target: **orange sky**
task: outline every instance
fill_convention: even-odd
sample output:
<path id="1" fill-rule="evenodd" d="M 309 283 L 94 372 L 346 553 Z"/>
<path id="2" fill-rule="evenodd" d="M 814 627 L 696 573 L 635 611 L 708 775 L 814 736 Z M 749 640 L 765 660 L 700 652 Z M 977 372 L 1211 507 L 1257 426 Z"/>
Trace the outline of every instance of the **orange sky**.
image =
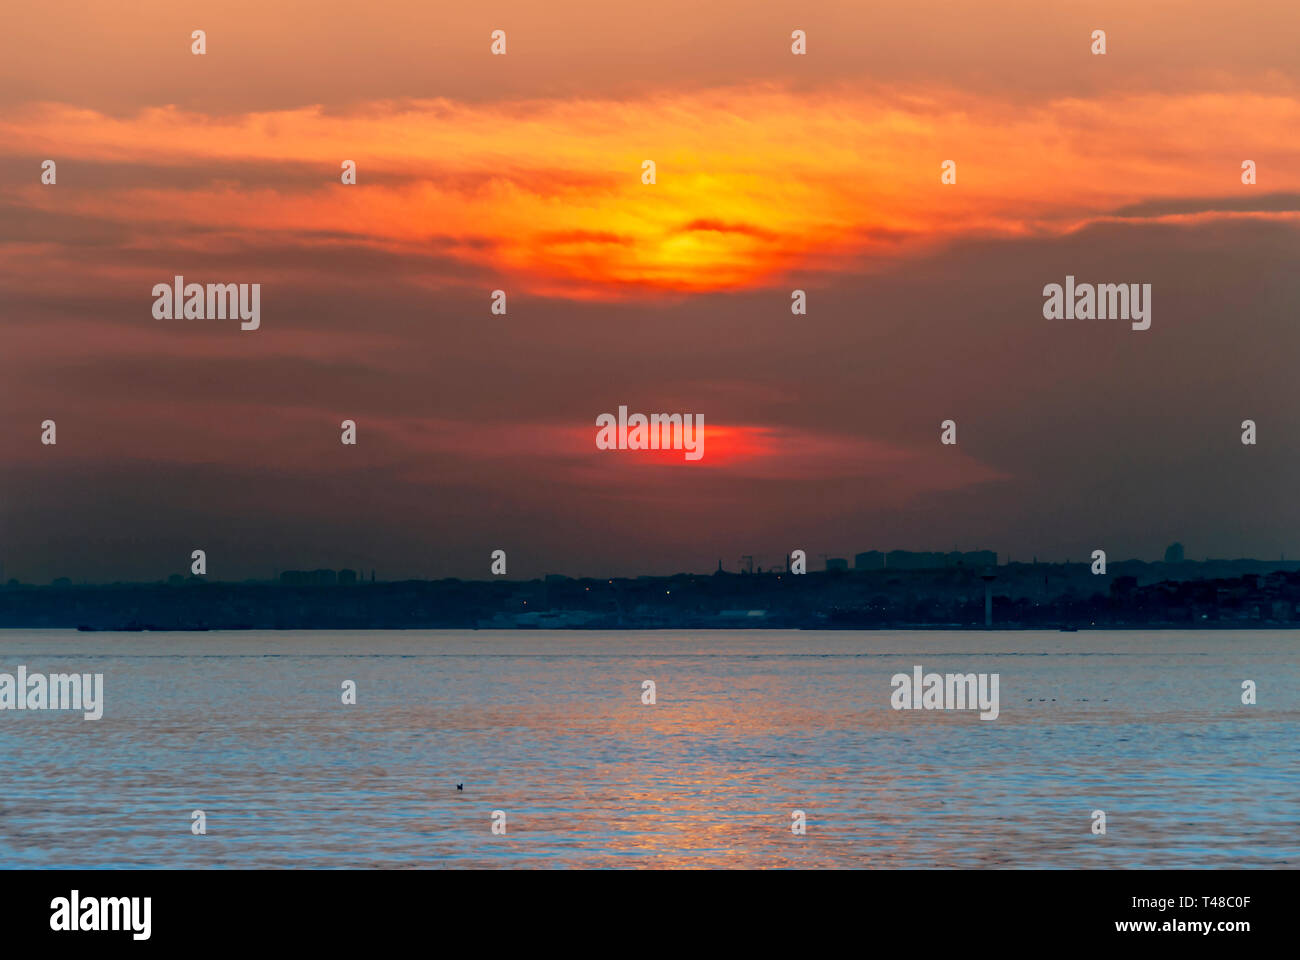
<path id="1" fill-rule="evenodd" d="M 1109 524 L 1113 538 L 1200 539 L 1229 553 L 1272 550 L 1300 526 L 1248 476 L 1221 474 L 1205 440 L 1254 409 L 1267 412 L 1273 437 L 1300 425 L 1289 374 L 1300 192 L 1300 7 L 1282 2 L 915 2 L 874 9 L 859 3 L 497 3 L 468 10 L 408 0 L 375 5 L 141 0 L 130 7 L 57 2 L 15 8 L 0 39 L 0 282 L 8 420 L 0 428 L 0 472 L 11 548 L 63 573 L 81 536 L 146 554 L 184 524 L 268 529 L 287 496 L 303 523 L 274 533 L 287 565 L 334 566 L 333 546 L 373 540 L 352 563 L 385 565 L 384 537 L 410 573 L 458 572 L 451 554 L 428 561 L 416 519 L 424 510 L 452 544 L 473 543 L 493 523 L 557 567 L 616 563 L 632 552 L 665 569 L 689 568 L 753 530 L 872 546 L 1075 551 Z M 1155 282 L 1152 332 L 1042 324 L 1041 286 L 1090 271 L 1096 279 Z M 710 427 L 705 461 L 598 455 L 593 418 L 622 404 L 639 411 L 702 412 Z M 193 281 L 262 282 L 265 321 L 254 335 L 208 323 L 153 321 L 148 290 L 178 272 Z M 600 557 L 568 553 L 587 510 L 611 546 Z M 343 523 L 360 476 L 381 492 L 365 522 Z M 337 461 L 337 422 L 356 416 L 364 442 L 347 465 Z M 56 450 L 31 444 L 29 424 L 57 414 L 65 441 Z M 957 449 L 937 447 L 938 422 L 953 416 L 963 425 Z M 1204 510 L 1226 497 L 1248 504 L 1253 518 Z M 647 502 L 679 511 L 679 523 L 634 515 Z M 489 290 L 508 292 L 508 317 L 488 314 Z M 810 291 L 807 317 L 788 311 L 793 288 Z M 507 30 L 508 55 L 490 56 L 490 31 Z M 792 29 L 808 31 L 808 56 L 790 54 Z M 106 504 L 69 493 L 89 476 Z M 192 29 L 208 31 L 208 54 L 189 53 Z M 1095 28 L 1108 31 L 1107 56 L 1088 52 Z M 39 183 L 42 160 L 58 162 L 58 185 Z M 338 182 L 343 159 L 357 161 L 357 186 Z M 164 472 L 202 501 L 162 490 Z M 1244 159 L 1258 163 L 1258 185 L 1241 184 Z M 942 161 L 957 163 L 957 184 L 940 184 Z M 642 161 L 656 161 L 657 183 L 641 183 Z M 1270 463 L 1279 484 L 1300 460 Z M 260 558 L 267 544 L 229 547 Z"/>
<path id="2" fill-rule="evenodd" d="M 840 88 L 802 94 L 765 86 L 659 94 L 637 103 L 594 99 L 473 104 L 434 101 L 360 105 L 341 115 L 315 107 L 221 118 L 162 106 L 121 118 L 60 104 L 27 105 L 0 122 L 0 139 L 12 155 L 61 158 L 63 190 L 55 193 L 34 182 L 9 184 L 6 194 L 25 206 L 149 226 L 201 225 L 219 230 L 200 244 L 222 245 L 222 232 L 276 231 L 346 237 L 387 250 L 418 251 L 432 239 L 455 256 L 494 269 L 512 289 L 563 296 L 599 297 L 751 287 L 807 280 L 827 271 L 860 271 L 865 264 L 964 234 L 1019 235 L 1070 231 L 1140 200 L 1223 195 L 1239 190 L 1242 159 L 1260 164 L 1258 193 L 1300 188 L 1300 142 L 1279 141 L 1274 131 L 1300 128 L 1300 100 L 1260 92 L 1118 95 L 1100 100 L 1061 100 L 1028 108 L 952 90 L 915 91 L 904 100 Z M 111 189 L 78 190 L 78 164 L 118 164 L 138 171 Z M 230 169 L 250 176 L 279 167 L 295 170 L 297 180 L 250 188 L 220 171 Z M 339 184 L 338 169 L 344 158 L 358 163 L 357 187 Z M 957 185 L 940 185 L 940 163 L 957 163 Z M 656 184 L 641 183 L 642 161 L 657 163 Z M 177 172 L 168 183 L 152 183 L 158 166 Z M 1251 215 L 1294 218 L 1290 211 Z"/>

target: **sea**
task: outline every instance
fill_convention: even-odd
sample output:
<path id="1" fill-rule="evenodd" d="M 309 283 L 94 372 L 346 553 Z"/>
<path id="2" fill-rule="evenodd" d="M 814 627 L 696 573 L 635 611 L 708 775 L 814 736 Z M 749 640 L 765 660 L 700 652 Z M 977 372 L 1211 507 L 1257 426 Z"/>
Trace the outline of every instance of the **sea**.
<path id="1" fill-rule="evenodd" d="M 64 630 L 0 630 L 0 672 L 103 674 L 103 718 L 89 721 L 78 711 L 0 709 L 0 868 L 847 868 L 1292 868 L 1300 865 L 1300 632 L 1260 630 L 1150 631 L 255 631 L 87 633 Z M 929 672 L 998 675 L 999 716 L 987 721 L 974 710 L 893 709 L 893 676 Z"/>

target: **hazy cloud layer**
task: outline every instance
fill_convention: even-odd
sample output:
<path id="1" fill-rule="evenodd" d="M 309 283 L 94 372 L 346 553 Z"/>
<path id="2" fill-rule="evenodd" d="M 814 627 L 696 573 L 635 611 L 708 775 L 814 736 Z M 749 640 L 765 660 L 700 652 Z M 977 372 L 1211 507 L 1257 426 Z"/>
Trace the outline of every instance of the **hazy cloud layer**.
<path id="1" fill-rule="evenodd" d="M 1295 485 L 1300 417 L 1292 371 L 1300 290 L 1300 113 L 1291 5 L 981 6 L 922 3 L 868 12 L 855 4 L 624 8 L 512 4 L 485 15 L 396 3 L 376 30 L 372 10 L 236 3 L 186 11 L 150 1 L 126 18 L 59 4 L 21 8 L 0 48 L 0 382 L 0 557 L 7 577 L 125 579 L 183 572 L 190 549 L 207 549 L 212 577 L 265 576 L 285 567 L 376 566 L 382 576 L 484 576 L 490 549 L 508 549 L 512 575 L 702 571 L 752 553 L 766 566 L 794 547 L 840 556 L 867 549 L 994 549 L 1014 557 L 1157 556 L 1175 538 L 1195 557 L 1300 551 Z M 625 404 L 639 412 L 703 413 L 706 459 L 596 450 L 595 417 Z M 262 329 L 242 333 L 236 320 L 155 320 L 151 288 L 179 274 L 194 282 L 261 282 Z M 1152 329 L 1137 333 L 1123 320 L 1044 320 L 1042 288 L 1070 274 L 1082 282 L 1152 284 Z M 1095 26 L 1108 29 L 1111 53 L 1092 58 L 1085 40 Z M 810 57 L 789 56 L 791 27 L 809 30 Z M 508 57 L 487 56 L 487 33 L 509 31 Z M 207 58 L 187 53 L 194 26 L 210 31 Z M 358 161 L 358 186 L 338 183 L 341 159 Z M 358 421 L 358 447 L 338 443 L 343 418 Z M 43 419 L 58 420 L 58 446 L 38 443 Z M 44 158 L 59 162 L 57 187 L 38 183 Z M 939 445 L 940 423 L 958 422 L 958 446 Z M 808 291 L 808 316 L 790 314 L 793 288 Z M 1245 418 L 1259 422 L 1258 446 L 1238 442 Z M 508 291 L 508 315 L 489 314 L 494 288 Z M 1242 159 L 1258 162 L 1259 185 L 1240 183 Z M 641 185 L 641 160 L 656 159 L 659 183 Z M 958 162 L 958 184 L 939 184 L 942 160 Z"/>

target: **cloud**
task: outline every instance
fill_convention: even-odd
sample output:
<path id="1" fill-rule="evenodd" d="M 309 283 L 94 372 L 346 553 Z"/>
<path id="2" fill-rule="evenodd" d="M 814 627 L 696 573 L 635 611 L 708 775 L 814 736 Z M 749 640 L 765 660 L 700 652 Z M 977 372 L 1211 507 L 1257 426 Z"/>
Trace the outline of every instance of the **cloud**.
<path id="1" fill-rule="evenodd" d="M 54 190 L 36 184 L 36 167 L 5 192 L 11 244 L 50 242 L 52 229 L 40 218 L 80 218 L 86 236 L 140 248 L 161 234 L 205 259 L 251 238 L 297 243 L 313 257 L 364 246 L 384 255 L 450 258 L 480 273 L 495 273 L 516 292 L 609 300 L 773 286 L 924 253 L 964 236 L 1039 236 L 1066 233 L 1108 216 L 1145 216 L 1189 210 L 1187 197 L 1226 196 L 1225 202 L 1190 201 L 1202 215 L 1293 216 L 1300 179 L 1300 147 L 1260 133 L 1300 124 L 1300 99 L 1261 94 L 1142 94 L 1087 101 L 1067 98 L 1032 110 L 948 90 L 917 90 L 905 99 L 843 88 L 803 94 L 769 85 L 654 96 L 634 107 L 622 100 L 539 101 L 499 104 L 408 101 L 339 113 L 310 108 L 223 118 L 163 107 L 119 118 L 54 103 L 19 112 L 0 127 L 8 152 L 30 164 L 39 144 L 60 142 L 61 184 Z M 1270 194 L 1235 199 L 1221 191 L 1242 188 L 1237 153 L 1260 158 Z M 340 157 L 358 161 L 358 186 L 337 183 Z M 429 270 L 423 282 L 462 283 L 460 270 Z M 659 165 L 657 184 L 641 184 L 640 163 L 650 157 Z M 957 162 L 957 186 L 939 184 L 939 163 Z M 1185 130 L 1216 129 L 1216 139 L 1188 142 Z M 1224 157 L 1220 142 L 1234 143 L 1234 155 Z"/>
<path id="2" fill-rule="evenodd" d="M 1027 3 L 965 9 L 923 3 L 873 11 L 804 11 L 813 56 L 788 56 L 789 14 L 692 7 L 689 23 L 648 7 L 615 24 L 606 6 L 590 5 L 579 29 L 551 10 L 518 6 L 504 63 L 471 50 L 483 27 L 469 15 L 404 5 L 398 42 L 358 8 L 301 20 L 262 3 L 209 13 L 210 59 L 197 64 L 183 46 L 137 65 L 141 53 L 188 36 L 190 15 L 162 7 L 141 29 L 79 7 L 64 36 L 25 7 L 6 43 L 100 44 L 36 89 L 18 58 L 1 61 L 0 260 L 6 311 L 6 416 L 0 423 L 0 516 L 11 575 L 155 576 L 174 571 L 200 537 L 221 576 L 268 575 L 270 566 L 380 566 L 381 575 L 476 575 L 487 548 L 506 545 L 517 573 L 711 570 L 719 555 L 880 548 L 993 548 L 1019 556 L 1154 555 L 1174 538 L 1202 553 L 1280 553 L 1300 532 L 1292 482 L 1300 462 L 1282 439 L 1300 432 L 1292 371 L 1300 287 L 1289 265 L 1300 252 L 1300 142 L 1280 135 L 1300 122 L 1295 83 L 1269 72 L 1296 62 L 1286 31 L 1222 32 L 1221 50 L 1207 27 L 1268 15 L 1267 5 L 1134 14 L 1119 4 L 1091 8 L 1087 21 Z M 636 410 L 702 412 L 709 427 L 705 461 L 594 450 L 594 417 L 625 402 Z M 179 272 L 191 280 L 263 283 L 263 327 L 253 335 L 217 322 L 152 319 L 150 287 Z M 1043 321 L 1041 288 L 1064 277 L 1154 285 L 1153 327 Z M 1104 14 L 1114 56 L 1089 59 L 1081 42 Z M 645 32 L 633 47 L 594 44 L 600 24 Z M 1261 446 L 1243 456 L 1236 425 L 1247 415 L 1260 421 Z M 58 418 L 60 445 L 39 445 L 37 423 Z M 272 55 L 292 35 L 302 76 Z M 356 449 L 337 442 L 343 417 L 360 424 Z M 489 314 L 488 291 L 508 290 L 508 316 Z M 39 162 L 58 160 L 59 185 L 39 185 Z M 809 291 L 809 315 L 790 315 L 792 288 Z M 1244 158 L 1259 162 L 1260 187 L 1239 183 Z M 958 447 L 937 443 L 945 418 L 958 421 Z M 338 183 L 342 159 L 358 161 L 358 186 Z M 957 185 L 939 184 L 939 163 L 956 161 Z M 642 160 L 658 162 L 656 185 L 640 183 Z"/>
<path id="3" fill-rule="evenodd" d="M 0 113 L 33 99 L 60 100 L 118 116 L 167 103 L 217 116 L 286 110 L 322 102 L 338 113 L 366 104 L 441 96 L 468 103 L 601 97 L 635 102 L 647 96 L 772 81 L 805 93 L 840 83 L 862 88 L 933 87 L 967 90 L 1017 104 L 1039 104 L 1069 96 L 1104 97 L 1133 90 L 1174 93 L 1211 89 L 1295 90 L 1300 61 L 1293 39 L 1300 27 L 1300 12 L 1287 0 L 1240 0 L 1230 5 L 1211 0 L 1156 4 L 1116 0 L 1046 6 L 1039 0 L 1002 0 L 974 5 L 931 0 L 868 7 L 858 3 L 755 4 L 749 0 L 669 0 L 641 6 L 582 0 L 540 5 L 530 0 L 503 0 L 493 4 L 491 24 L 477 7 L 432 6 L 425 0 L 389 0 L 381 11 L 335 0 L 236 0 L 195 8 L 166 0 L 134 0 L 128 16 L 112 6 L 49 0 L 13 9 L 0 38 Z M 488 54 L 493 24 L 508 30 L 510 53 L 503 58 Z M 190 33 L 197 25 L 208 31 L 209 53 L 203 58 L 189 54 Z M 1090 56 L 1090 32 L 1100 25 L 1109 31 L 1107 57 Z M 808 32 L 808 56 L 790 55 L 790 32 L 796 26 Z"/>
<path id="4" fill-rule="evenodd" d="M 1204 198 L 1182 197 L 1146 201 L 1125 206 L 1111 213 L 1113 217 L 1130 219 L 1171 217 L 1213 213 L 1285 213 L 1300 212 L 1300 193 L 1252 193 L 1244 195 L 1211 197 Z"/>

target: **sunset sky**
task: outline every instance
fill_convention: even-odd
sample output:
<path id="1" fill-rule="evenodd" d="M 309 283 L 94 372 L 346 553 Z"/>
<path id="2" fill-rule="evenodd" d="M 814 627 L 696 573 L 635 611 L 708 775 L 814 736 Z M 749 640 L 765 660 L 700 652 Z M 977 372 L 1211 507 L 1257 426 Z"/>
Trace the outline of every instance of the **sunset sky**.
<path id="1" fill-rule="evenodd" d="M 137 2 L 18 4 L 0 34 L 0 556 L 6 578 L 153 579 L 187 571 L 190 550 L 204 547 L 213 579 L 259 578 L 287 568 L 377 568 L 381 578 L 487 575 L 490 551 L 506 549 L 513 577 L 707 571 L 751 553 L 765 567 L 793 548 L 843 557 L 868 549 L 994 549 L 1004 558 L 1156 557 L 1175 539 L 1194 557 L 1300 555 L 1300 405 L 1295 373 L 1300 342 L 1300 7 L 1290 2 L 653 3 Z M 595 449 L 596 417 L 626 404 L 631 411 L 703 414 L 705 458 Z M 191 283 L 261 283 L 261 329 L 243 332 L 236 320 L 154 319 L 152 287 L 180 273 Z M 1080 282 L 1152 284 L 1152 328 L 1111 320 L 1044 320 L 1042 288 L 1072 275 Z M 339 444 L 341 420 L 358 422 L 358 446 Z M 791 290 L 807 290 L 808 315 L 791 315 Z M 942 420 L 957 421 L 958 445 L 939 444 Z M 1258 422 L 1258 445 L 1239 442 L 1245 418 Z M 807 31 L 807 56 L 791 55 L 793 29 Z M 58 445 L 40 444 L 44 419 L 57 421 Z M 340 184 L 341 161 L 357 162 L 357 185 Z M 508 293 L 507 316 L 488 311 L 496 288 Z M 207 54 L 190 53 L 192 30 L 206 30 Z M 507 32 L 507 55 L 489 53 L 495 29 Z M 1106 30 L 1107 55 L 1090 53 L 1094 29 Z M 41 184 L 43 160 L 57 161 L 57 184 Z M 1258 184 L 1242 184 L 1242 160 L 1256 162 Z M 956 162 L 957 184 L 940 184 L 943 161 Z M 641 183 L 642 161 L 656 161 L 657 183 Z"/>

